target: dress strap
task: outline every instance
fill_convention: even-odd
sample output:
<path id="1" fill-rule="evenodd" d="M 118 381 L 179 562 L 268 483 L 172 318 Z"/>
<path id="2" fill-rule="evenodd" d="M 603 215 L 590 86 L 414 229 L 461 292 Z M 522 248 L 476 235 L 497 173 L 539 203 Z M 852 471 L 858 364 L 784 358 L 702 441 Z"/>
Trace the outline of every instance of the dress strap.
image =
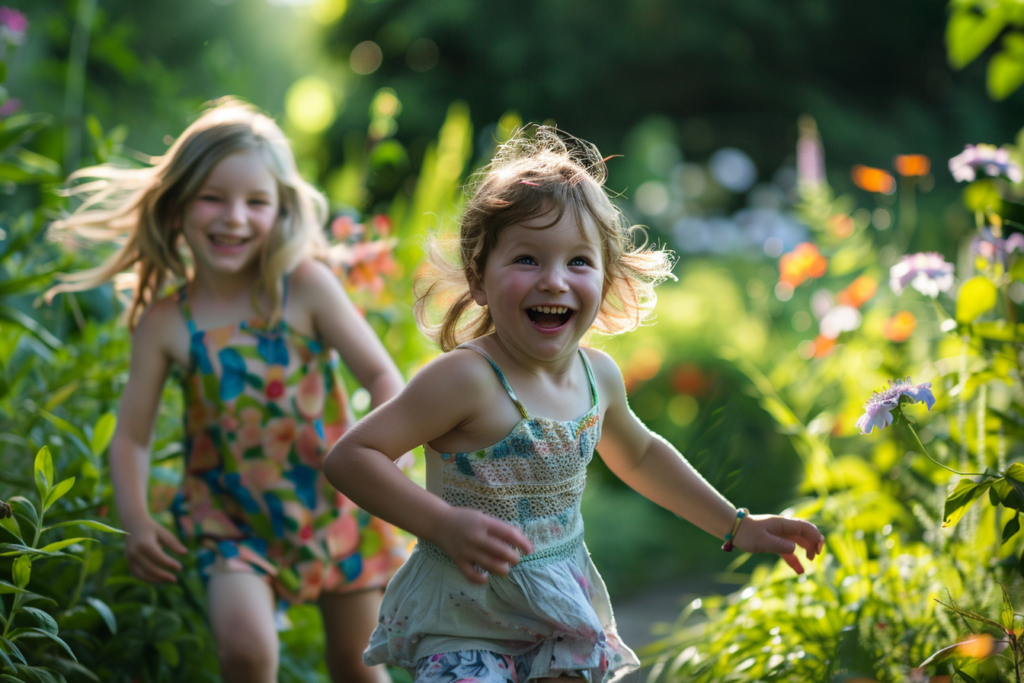
<path id="1" fill-rule="evenodd" d="M 475 351 L 484 357 L 490 364 L 495 373 L 524 419 L 531 419 L 524 405 L 518 399 L 503 373 L 499 367 L 486 351 L 477 346 L 466 343 L 456 348 L 465 348 Z"/>
<path id="2" fill-rule="evenodd" d="M 585 368 L 589 384 L 592 402 L 592 407 L 598 406 L 599 402 L 597 387 L 596 382 L 591 365 L 584 350 L 580 347 L 579 352 Z"/>
<path id="3" fill-rule="evenodd" d="M 187 285 L 182 285 L 177 291 L 178 303 L 187 323 L 190 335 L 194 335 L 197 331 L 191 312 L 190 306 L 187 299 Z"/>

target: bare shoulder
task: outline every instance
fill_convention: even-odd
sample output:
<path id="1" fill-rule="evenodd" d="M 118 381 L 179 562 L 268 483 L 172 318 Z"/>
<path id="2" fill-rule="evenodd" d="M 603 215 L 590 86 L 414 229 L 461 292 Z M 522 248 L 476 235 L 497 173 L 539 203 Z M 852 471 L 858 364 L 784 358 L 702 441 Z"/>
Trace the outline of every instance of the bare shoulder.
<path id="1" fill-rule="evenodd" d="M 158 300 L 145 311 L 139 321 L 133 334 L 133 340 L 136 345 L 143 344 L 150 348 L 161 351 L 165 356 L 181 365 L 187 365 L 189 339 L 188 324 L 176 295 L 171 295 Z"/>
<path id="2" fill-rule="evenodd" d="M 409 383 L 425 383 L 438 388 L 454 400 L 478 401 L 482 391 L 494 388 L 494 373 L 486 359 L 478 353 L 468 349 L 455 349 L 436 357 L 419 371 Z"/>
<path id="3" fill-rule="evenodd" d="M 291 272 L 289 276 L 289 286 L 294 293 L 321 292 L 323 287 L 339 284 L 337 278 L 328 265 L 316 259 L 309 258 L 302 261 Z"/>
<path id="4" fill-rule="evenodd" d="M 583 347 L 583 351 L 589 360 L 599 387 L 603 394 L 614 396 L 623 392 L 623 381 L 621 371 L 614 360 L 604 351 L 588 347 Z"/>

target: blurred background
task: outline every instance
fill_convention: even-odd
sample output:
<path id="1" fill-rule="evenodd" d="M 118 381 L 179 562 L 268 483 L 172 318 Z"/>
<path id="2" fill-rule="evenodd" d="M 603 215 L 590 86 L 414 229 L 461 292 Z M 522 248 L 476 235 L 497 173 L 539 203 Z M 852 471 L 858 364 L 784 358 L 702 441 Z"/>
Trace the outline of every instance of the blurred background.
<path id="1" fill-rule="evenodd" d="M 762 513 L 792 510 L 839 486 L 815 469 L 819 442 L 849 453 L 864 390 L 913 369 L 939 336 L 942 317 L 929 302 L 903 303 L 905 333 L 893 328 L 895 297 L 886 289 L 874 311 L 857 312 L 903 253 L 932 250 L 960 260 L 977 220 L 945 166 L 969 142 L 1012 143 L 1024 118 L 1024 98 L 1013 82 L 993 85 L 992 66 L 980 55 L 1002 28 L 958 52 L 950 49 L 951 14 L 972 3 L 868 0 L 580 0 L 472 2 L 468 0 L 6 0 L 28 22 L 17 32 L 9 23 L 2 118 L 31 117 L 19 156 L 0 166 L 0 202 L 7 255 L 20 229 L 37 245 L 7 262 L 6 274 L 34 272 L 35 285 L 1 291 L 7 323 L 28 332 L 3 352 L 10 369 L 33 353 L 50 359 L 19 377 L 38 376 L 17 395 L 8 376 L 5 400 L 31 400 L 90 438 L 97 418 L 114 410 L 128 360 L 112 286 L 41 307 L 37 285 L 54 271 L 93 263 L 98 255 L 79 246 L 47 243 L 44 226 L 66 206 L 54 192 L 68 172 L 100 161 L 137 164 L 162 153 L 208 101 L 229 94 L 251 101 L 276 118 L 291 138 L 303 173 L 325 191 L 332 204 L 331 235 L 341 243 L 360 235 L 389 245 L 370 260 L 347 252 L 338 270 L 407 375 L 435 354 L 412 324 L 410 284 L 427 230 L 451 230 L 461 202 L 460 184 L 518 124 L 554 123 L 611 155 L 609 188 L 630 220 L 679 253 L 678 281 L 661 286 L 656 324 L 625 336 L 591 340 L 619 360 L 635 412 L 676 446 L 732 501 Z M 714 540 L 630 492 L 595 459 L 585 500 L 588 545 L 616 601 L 656 592 L 677 614 L 695 593 L 737 591 L 764 558 L 736 566 Z M 11 416 L 2 425 L 11 458 L 49 442 L 73 470 L 91 473 L 92 488 L 77 491 L 99 511 L 109 491 L 99 454 L 76 460 L 73 434 L 55 420 Z M 170 386 L 157 442 L 155 501 L 173 491 L 179 457 L 176 388 Z M 816 240 L 828 258 L 831 292 L 799 285 L 818 274 L 788 277 L 779 257 Z M 842 290 L 863 274 L 871 280 L 870 293 L 848 306 L 856 320 L 823 322 Z M 883 478 L 900 456 L 889 446 L 872 465 Z M 296 643 L 314 614 L 298 612 Z M 825 195 L 801 192 L 801 181 L 815 182 Z M 170 630 L 202 629 L 186 619 Z M 353 385 L 357 409 L 369 402 Z"/>

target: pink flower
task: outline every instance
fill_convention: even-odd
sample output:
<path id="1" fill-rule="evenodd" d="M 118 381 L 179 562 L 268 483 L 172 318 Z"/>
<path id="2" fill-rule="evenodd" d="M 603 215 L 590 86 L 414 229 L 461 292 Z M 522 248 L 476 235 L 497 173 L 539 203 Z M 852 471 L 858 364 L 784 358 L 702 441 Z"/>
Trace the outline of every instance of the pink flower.
<path id="1" fill-rule="evenodd" d="M 263 445 L 266 456 L 279 463 L 285 463 L 293 443 L 297 440 L 298 432 L 297 425 L 291 417 L 274 418 L 265 425 Z"/>
<path id="2" fill-rule="evenodd" d="M 23 43 L 28 24 L 26 17 L 19 11 L 9 7 L 4 6 L 0 6 L 0 38 L 4 38 L 10 43 L 19 45 Z"/>
<path id="3" fill-rule="evenodd" d="M 21 110 L 22 104 L 20 100 L 16 98 L 9 99 L 0 106 L 0 118 L 4 118 L 12 115 Z"/>

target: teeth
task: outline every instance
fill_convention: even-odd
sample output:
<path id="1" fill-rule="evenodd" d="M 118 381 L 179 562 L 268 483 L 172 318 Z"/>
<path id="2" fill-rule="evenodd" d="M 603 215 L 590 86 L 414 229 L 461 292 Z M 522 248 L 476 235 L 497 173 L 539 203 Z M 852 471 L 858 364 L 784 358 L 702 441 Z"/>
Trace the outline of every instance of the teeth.
<path id="1" fill-rule="evenodd" d="M 531 309 L 537 312 L 547 314 L 564 314 L 569 311 L 568 307 L 560 306 L 536 306 Z"/>
<path id="2" fill-rule="evenodd" d="M 218 245 L 229 246 L 235 246 L 241 244 L 245 241 L 245 238 L 222 235 L 210 235 L 211 241 Z"/>

